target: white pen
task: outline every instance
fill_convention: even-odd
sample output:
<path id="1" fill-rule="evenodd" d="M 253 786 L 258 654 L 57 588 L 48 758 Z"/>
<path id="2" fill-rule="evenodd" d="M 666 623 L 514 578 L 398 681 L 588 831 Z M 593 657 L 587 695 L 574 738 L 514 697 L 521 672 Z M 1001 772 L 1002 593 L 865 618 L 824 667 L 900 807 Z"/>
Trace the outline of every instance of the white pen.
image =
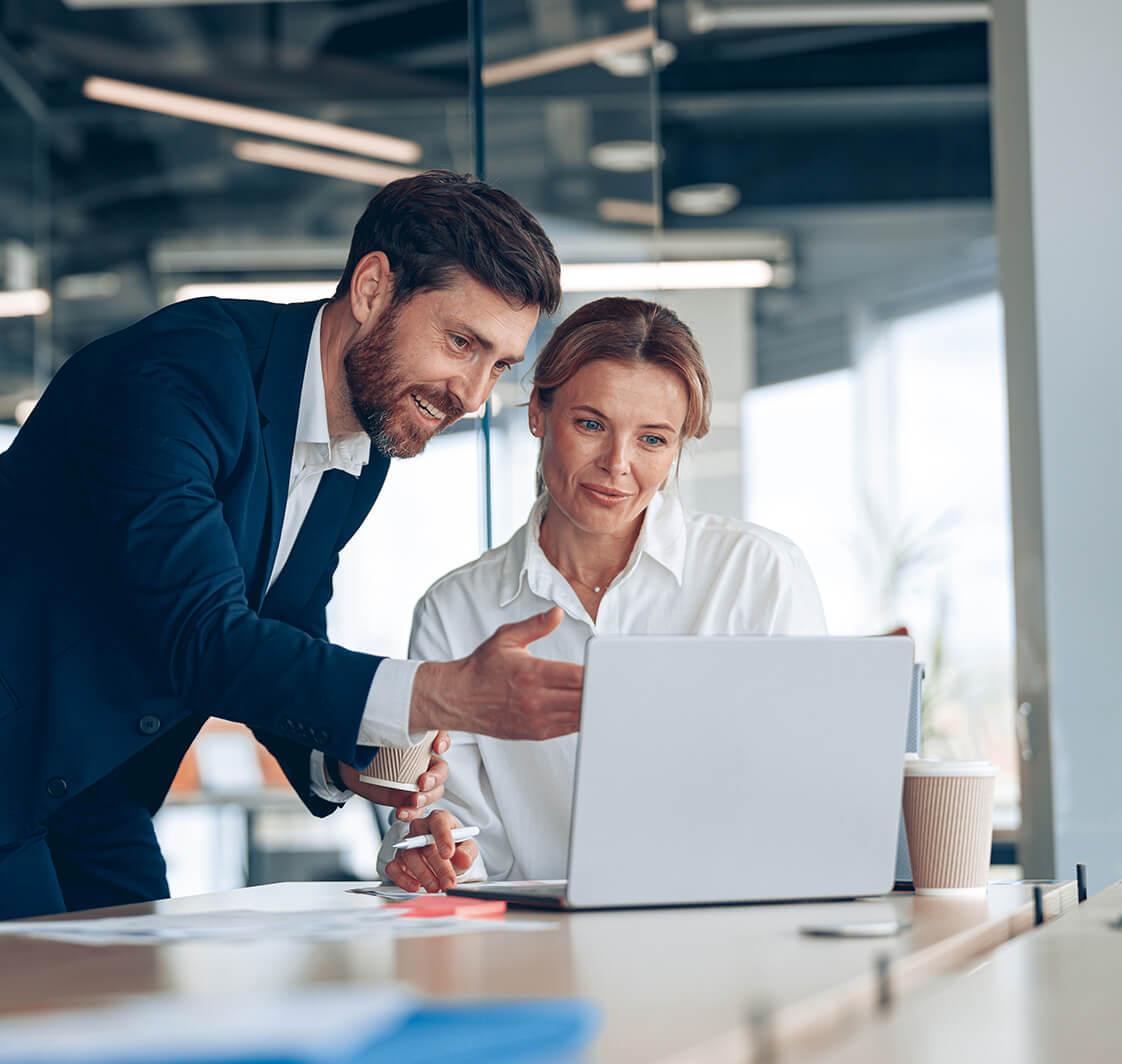
<path id="1" fill-rule="evenodd" d="M 408 850 L 422 848 L 428 845 L 435 844 L 436 840 L 432 834 L 409 837 L 393 846 L 393 850 Z M 467 827 L 454 828 L 451 832 L 453 842 L 460 842 L 478 835 L 480 830 L 476 825 Z"/>

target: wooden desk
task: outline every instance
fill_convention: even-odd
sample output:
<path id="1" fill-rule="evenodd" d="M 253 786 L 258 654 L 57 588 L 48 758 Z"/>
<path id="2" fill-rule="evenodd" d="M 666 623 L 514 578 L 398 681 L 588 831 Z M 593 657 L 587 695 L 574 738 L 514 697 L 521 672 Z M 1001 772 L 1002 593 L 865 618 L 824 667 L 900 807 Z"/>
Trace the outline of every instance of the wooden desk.
<path id="1" fill-rule="evenodd" d="M 992 1064 L 999 1061 L 1016 1061 L 1020 1064 L 1049 1064 L 1069 1060 L 1087 1064 L 1113 1064 L 1122 1059 L 1122 1009 L 1119 1004 L 1119 988 L 1122 984 L 1122 931 L 1109 926 L 1122 914 L 1122 884 L 1115 884 L 1064 916 L 996 949 L 967 974 L 927 986 L 881 1015 L 839 1037 L 829 1050 L 801 1055 L 794 1059 L 817 1064 L 867 1064 L 872 1061 L 898 1061 L 913 1064 Z"/>
<path id="2" fill-rule="evenodd" d="M 598 1003 L 606 1023 L 591 1058 L 601 1062 L 742 1061 L 764 1041 L 779 1051 L 832 1037 L 838 1028 L 876 1012 L 875 959 L 885 951 L 893 955 L 902 995 L 1032 926 L 1031 888 L 1021 885 L 992 885 L 987 899 L 967 902 L 905 895 L 863 902 L 624 911 L 560 915 L 510 910 L 506 920 L 546 920 L 553 926 L 548 931 L 322 943 L 280 940 L 252 943 L 183 942 L 150 946 L 90 947 L 24 939 L 0 939 L 0 1012 L 24 1012 L 95 1003 L 125 995 L 159 992 L 220 996 L 249 988 L 288 987 L 318 983 L 404 981 L 426 995 L 457 998 L 577 995 Z M 287 910 L 378 904 L 374 898 L 346 893 L 346 883 L 274 885 L 110 910 L 115 914 L 150 912 L 199 912 L 235 908 Z M 894 915 L 914 923 L 911 931 L 890 940 L 814 939 L 797 933 L 802 924 Z M 1046 887 L 1046 911 L 1051 917 L 1076 905 L 1073 883 Z M 766 1031 L 749 1032 L 747 1016 L 767 1010 Z"/>

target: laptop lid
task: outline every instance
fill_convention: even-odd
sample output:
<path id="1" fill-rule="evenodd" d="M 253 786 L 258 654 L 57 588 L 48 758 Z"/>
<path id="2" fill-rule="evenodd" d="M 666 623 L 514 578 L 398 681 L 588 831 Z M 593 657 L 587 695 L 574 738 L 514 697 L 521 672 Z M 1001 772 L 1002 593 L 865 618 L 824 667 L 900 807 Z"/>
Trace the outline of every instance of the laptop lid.
<path id="1" fill-rule="evenodd" d="M 892 890 L 913 660 L 913 642 L 906 637 L 612 636 L 588 642 L 569 849 L 567 902 L 574 907 L 614 907 L 844 897 L 880 894 Z"/>

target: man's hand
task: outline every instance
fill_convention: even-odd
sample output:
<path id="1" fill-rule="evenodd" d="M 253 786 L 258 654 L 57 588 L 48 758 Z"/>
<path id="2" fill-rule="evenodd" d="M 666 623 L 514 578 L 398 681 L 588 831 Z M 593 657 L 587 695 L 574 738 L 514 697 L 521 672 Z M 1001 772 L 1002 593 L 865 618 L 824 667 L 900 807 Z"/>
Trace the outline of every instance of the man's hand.
<path id="1" fill-rule="evenodd" d="M 432 834 L 436 842 L 419 849 L 397 851 L 397 856 L 386 865 L 386 873 L 396 885 L 409 892 L 425 891 L 435 893 L 455 886 L 457 873 L 467 872 L 479 854 L 475 841 L 469 839 L 457 844 L 452 841 L 451 830 L 462 825 L 452 814 L 444 810 L 435 810 L 427 817 L 415 821 L 410 828 L 409 836 Z"/>
<path id="2" fill-rule="evenodd" d="M 427 770 L 418 780 L 419 792 L 413 792 L 360 782 L 360 771 L 343 762 L 338 762 L 339 772 L 348 789 L 361 797 L 378 804 L 396 807 L 396 817 L 405 822 L 420 816 L 423 808 L 431 805 L 442 796 L 449 770 L 447 762 L 435 755 L 445 752 L 450 747 L 450 735 L 442 731 L 437 736 L 433 745 L 434 753 Z"/>
<path id="3" fill-rule="evenodd" d="M 536 658 L 526 650 L 528 644 L 547 635 L 557 628 L 563 616 L 560 606 L 522 621 L 502 626 L 468 657 L 450 662 L 421 664 L 415 675 L 411 705 L 410 728 L 417 731 L 444 728 L 482 734 L 505 739 L 542 740 L 573 733 L 579 729 L 583 668 L 577 665 Z"/>

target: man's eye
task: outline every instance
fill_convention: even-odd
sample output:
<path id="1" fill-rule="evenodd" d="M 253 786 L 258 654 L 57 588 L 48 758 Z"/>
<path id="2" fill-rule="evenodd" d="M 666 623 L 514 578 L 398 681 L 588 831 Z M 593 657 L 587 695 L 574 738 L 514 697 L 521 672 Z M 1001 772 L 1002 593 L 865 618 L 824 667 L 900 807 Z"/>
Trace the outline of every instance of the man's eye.
<path id="1" fill-rule="evenodd" d="M 500 375 L 511 369 L 511 363 L 499 361 L 494 365 L 493 369 L 496 375 Z"/>
<path id="2" fill-rule="evenodd" d="M 453 334 L 451 338 L 453 343 L 458 349 L 463 350 L 470 346 L 470 341 L 466 338 L 459 335 Z"/>

